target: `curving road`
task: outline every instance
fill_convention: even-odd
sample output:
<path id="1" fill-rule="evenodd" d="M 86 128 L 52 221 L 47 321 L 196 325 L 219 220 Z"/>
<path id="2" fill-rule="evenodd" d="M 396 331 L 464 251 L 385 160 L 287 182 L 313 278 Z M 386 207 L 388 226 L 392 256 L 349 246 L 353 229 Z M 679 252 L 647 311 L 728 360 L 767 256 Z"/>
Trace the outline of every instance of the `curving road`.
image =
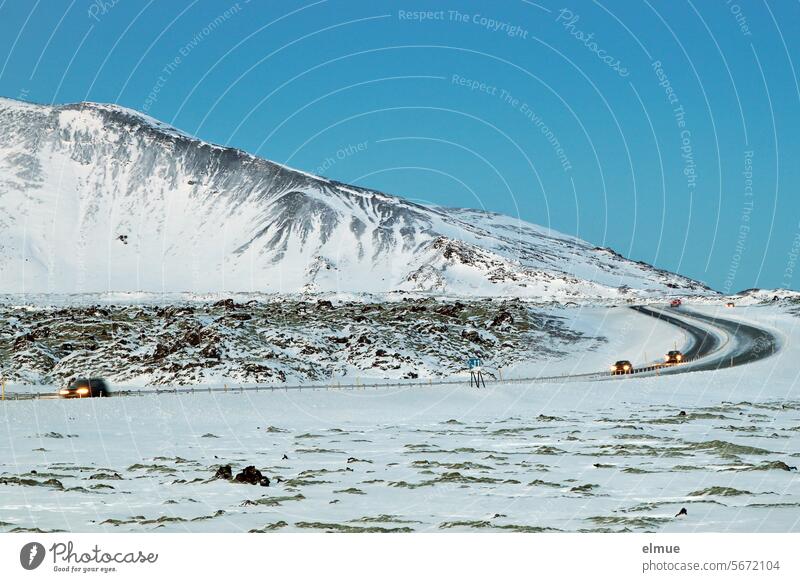
<path id="1" fill-rule="evenodd" d="M 643 306 L 634 306 L 633 309 L 640 313 L 665 321 L 686 331 L 691 338 L 690 346 L 686 349 L 685 354 L 688 360 L 693 360 L 683 365 L 660 369 L 660 373 L 684 373 L 698 371 L 714 370 L 746 364 L 769 357 L 778 350 L 779 342 L 776 336 L 767 330 L 740 322 L 703 314 L 683 308 L 670 312 Z"/>

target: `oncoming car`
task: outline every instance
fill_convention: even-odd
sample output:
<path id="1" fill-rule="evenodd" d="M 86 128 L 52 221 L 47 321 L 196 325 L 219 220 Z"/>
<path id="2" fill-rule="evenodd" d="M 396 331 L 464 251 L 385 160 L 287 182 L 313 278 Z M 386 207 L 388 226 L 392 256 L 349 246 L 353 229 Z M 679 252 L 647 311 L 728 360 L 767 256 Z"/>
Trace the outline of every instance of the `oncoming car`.
<path id="1" fill-rule="evenodd" d="M 634 369 L 630 361 L 626 360 L 620 360 L 611 366 L 611 374 L 613 375 L 632 374 Z"/>
<path id="2" fill-rule="evenodd" d="M 681 351 L 677 350 L 671 350 L 666 354 L 665 359 L 665 364 L 681 364 L 684 360 L 684 356 Z"/>
<path id="3" fill-rule="evenodd" d="M 78 398 L 105 397 L 109 395 L 108 387 L 104 380 L 100 378 L 92 378 L 90 379 L 77 379 L 73 381 L 65 388 L 59 390 L 58 395 L 62 398 Z"/>

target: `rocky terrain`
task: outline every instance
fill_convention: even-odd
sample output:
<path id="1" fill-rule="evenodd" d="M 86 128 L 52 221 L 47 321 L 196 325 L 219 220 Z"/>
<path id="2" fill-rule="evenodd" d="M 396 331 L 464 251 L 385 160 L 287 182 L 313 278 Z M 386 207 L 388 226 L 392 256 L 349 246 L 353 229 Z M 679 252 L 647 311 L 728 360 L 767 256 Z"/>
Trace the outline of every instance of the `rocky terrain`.
<path id="1" fill-rule="evenodd" d="M 228 298 L 214 302 L 185 302 L 173 304 L 42 306 L 0 304 L 0 365 L 5 379 L 16 383 L 57 385 L 77 376 L 101 376 L 120 386 L 181 385 L 230 382 L 267 384 L 365 378 L 434 378 L 463 371 L 467 357 L 480 357 L 493 369 L 519 362 L 556 358 L 565 350 L 593 350 L 604 338 L 589 337 L 573 329 L 556 308 L 534 307 L 517 299 L 469 301 L 410 298 L 400 302 L 378 302 L 287 299 L 240 302 Z"/>

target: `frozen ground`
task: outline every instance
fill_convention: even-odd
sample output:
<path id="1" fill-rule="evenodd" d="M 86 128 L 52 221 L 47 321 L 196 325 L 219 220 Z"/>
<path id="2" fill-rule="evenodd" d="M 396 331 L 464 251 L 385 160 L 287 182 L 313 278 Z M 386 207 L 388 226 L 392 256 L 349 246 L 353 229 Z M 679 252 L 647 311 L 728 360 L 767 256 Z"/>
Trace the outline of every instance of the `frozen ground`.
<path id="1" fill-rule="evenodd" d="M 739 368 L 655 378 L 628 378 L 616 382 L 548 384 L 471 389 L 464 387 L 153 396 L 77 401 L 6 401 L 0 409 L 0 528 L 4 531 L 36 529 L 78 531 L 384 531 L 549 531 L 799 531 L 800 507 L 800 412 L 797 317 L 787 307 L 757 306 L 725 311 L 725 315 L 777 330 L 784 347 L 776 356 Z M 232 464 L 234 473 L 252 464 L 273 480 L 269 488 L 211 479 L 219 465 Z M 689 515 L 675 518 L 682 507 Z"/>

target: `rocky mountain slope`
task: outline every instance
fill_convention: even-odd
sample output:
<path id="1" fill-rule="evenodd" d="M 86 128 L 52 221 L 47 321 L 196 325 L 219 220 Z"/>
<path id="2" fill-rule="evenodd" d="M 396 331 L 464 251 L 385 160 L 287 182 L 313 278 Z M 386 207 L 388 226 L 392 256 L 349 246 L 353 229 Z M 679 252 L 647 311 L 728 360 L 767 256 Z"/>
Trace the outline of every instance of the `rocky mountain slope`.
<path id="1" fill-rule="evenodd" d="M 71 293 L 112 291 L 195 292 L 251 291 L 266 292 L 345 292 L 432 291 L 463 295 L 505 295 L 567 299 L 573 297 L 621 297 L 639 294 L 706 293 L 708 289 L 692 280 L 626 259 L 609 250 L 509 217 L 479 211 L 422 206 L 397 197 L 312 176 L 239 151 L 202 142 L 142 114 L 117 106 L 88 103 L 46 107 L 0 98 L 0 293 Z"/>

